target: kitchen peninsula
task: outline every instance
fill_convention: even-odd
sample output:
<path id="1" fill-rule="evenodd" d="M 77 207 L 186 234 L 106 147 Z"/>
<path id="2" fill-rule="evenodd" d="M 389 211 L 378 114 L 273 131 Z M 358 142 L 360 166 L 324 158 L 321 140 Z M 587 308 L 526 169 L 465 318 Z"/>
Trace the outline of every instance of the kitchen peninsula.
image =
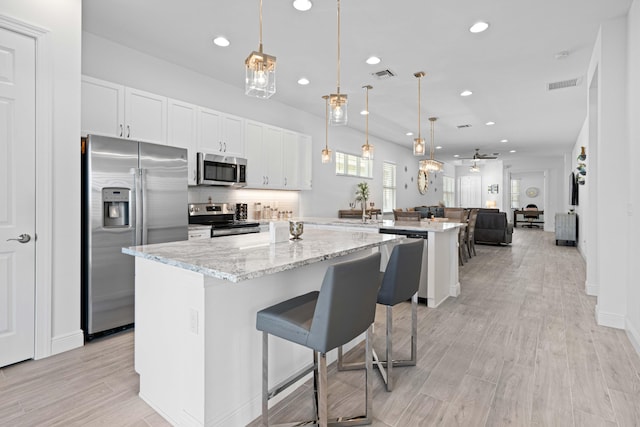
<path id="1" fill-rule="evenodd" d="M 123 252 L 136 257 L 135 300 L 135 369 L 140 375 L 140 396 L 159 413 L 174 425 L 187 426 L 245 425 L 260 414 L 261 374 L 261 335 L 255 328 L 255 313 L 261 309 L 286 299 L 320 288 L 325 271 L 330 264 L 366 256 L 373 251 L 390 252 L 389 248 L 401 241 L 404 237 L 366 232 L 306 229 L 301 240 L 270 244 L 269 233 L 234 236 L 124 248 Z M 270 383 L 280 382 L 310 362 L 312 356 L 308 349 L 274 338 L 270 344 Z"/>

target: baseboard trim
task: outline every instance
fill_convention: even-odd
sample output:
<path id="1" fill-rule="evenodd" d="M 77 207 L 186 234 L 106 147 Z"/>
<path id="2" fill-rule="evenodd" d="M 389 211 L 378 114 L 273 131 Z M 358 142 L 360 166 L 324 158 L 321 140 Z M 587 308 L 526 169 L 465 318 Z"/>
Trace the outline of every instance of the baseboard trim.
<path id="1" fill-rule="evenodd" d="M 599 285 L 597 284 L 590 283 L 587 281 L 585 281 L 585 291 L 587 295 L 592 296 L 598 296 L 599 294 Z"/>
<path id="2" fill-rule="evenodd" d="M 627 318 L 626 325 L 626 333 L 637 353 L 640 355 L 640 333 L 628 319 Z"/>
<path id="3" fill-rule="evenodd" d="M 62 353 L 76 348 L 82 347 L 84 344 L 84 336 L 82 330 L 77 330 L 77 331 L 70 333 L 58 336 L 52 338 L 51 347 L 51 355 Z"/>
<path id="4" fill-rule="evenodd" d="M 625 330 L 625 316 L 613 313 L 610 313 L 599 310 L 598 306 L 597 304 L 595 308 L 596 316 L 596 320 L 599 326 L 603 326 Z"/>

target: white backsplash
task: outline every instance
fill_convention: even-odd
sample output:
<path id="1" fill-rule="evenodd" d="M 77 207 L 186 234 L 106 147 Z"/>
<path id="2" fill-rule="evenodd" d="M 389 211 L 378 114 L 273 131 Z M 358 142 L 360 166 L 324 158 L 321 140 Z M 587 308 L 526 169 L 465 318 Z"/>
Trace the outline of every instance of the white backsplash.
<path id="1" fill-rule="evenodd" d="M 248 206 L 248 219 L 252 220 L 256 219 L 255 212 L 256 203 L 260 203 L 262 207 L 269 206 L 272 208 L 277 207 L 279 211 L 292 211 L 294 218 L 298 216 L 300 211 L 299 202 L 299 192 L 295 191 L 262 190 L 248 189 L 230 189 L 225 187 L 207 186 L 193 186 L 189 188 L 189 194 L 188 199 L 189 203 L 201 203 L 208 202 L 210 197 L 212 202 L 217 203 L 228 203 L 233 206 L 237 203 L 246 203 Z"/>

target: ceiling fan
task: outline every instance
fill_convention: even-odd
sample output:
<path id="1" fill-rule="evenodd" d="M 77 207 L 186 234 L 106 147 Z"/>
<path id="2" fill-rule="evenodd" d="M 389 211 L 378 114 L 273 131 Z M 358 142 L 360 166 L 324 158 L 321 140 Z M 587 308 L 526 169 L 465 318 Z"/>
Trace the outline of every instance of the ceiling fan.
<path id="1" fill-rule="evenodd" d="M 482 160 L 491 159 L 497 159 L 497 155 L 500 153 L 493 153 L 493 155 L 485 154 L 481 154 L 479 148 L 476 148 L 473 157 L 460 157 L 460 159 Z"/>

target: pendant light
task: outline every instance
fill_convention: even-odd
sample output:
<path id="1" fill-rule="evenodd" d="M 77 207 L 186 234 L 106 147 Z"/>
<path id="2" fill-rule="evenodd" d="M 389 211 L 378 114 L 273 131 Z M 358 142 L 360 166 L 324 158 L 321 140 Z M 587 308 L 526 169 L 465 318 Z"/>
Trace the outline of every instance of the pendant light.
<path id="1" fill-rule="evenodd" d="M 322 151 L 322 164 L 330 163 L 332 160 L 332 152 L 328 148 L 328 127 L 329 119 L 328 121 L 329 109 L 329 95 L 325 95 L 321 97 L 325 100 L 325 147 Z"/>
<path id="2" fill-rule="evenodd" d="M 469 170 L 471 172 L 476 173 L 480 172 L 480 170 L 479 166 L 478 166 L 476 161 L 474 160 L 472 165 Z"/>
<path id="3" fill-rule="evenodd" d="M 443 170 L 443 163 L 439 161 L 434 159 L 434 150 L 435 152 L 434 143 L 434 129 L 435 121 L 437 121 L 437 117 L 430 117 L 429 120 L 431 125 L 430 128 L 430 137 L 431 141 L 430 148 L 430 158 L 425 160 L 420 160 L 420 169 L 429 172 L 437 172 Z"/>
<path id="4" fill-rule="evenodd" d="M 420 71 L 413 74 L 418 80 L 418 137 L 414 139 L 413 148 L 413 156 L 425 156 L 425 141 L 421 137 L 421 79 L 425 76 L 424 72 Z"/>
<path id="5" fill-rule="evenodd" d="M 368 127 L 369 121 L 369 105 L 368 101 L 369 97 L 369 90 L 373 88 L 370 84 L 362 87 L 366 90 L 366 112 L 365 116 L 366 124 L 365 131 L 366 141 L 362 148 L 362 157 L 366 159 L 372 160 L 374 157 L 374 149 L 373 145 L 370 145 L 368 139 L 369 136 L 368 131 L 369 125 Z"/>
<path id="6" fill-rule="evenodd" d="M 276 77 L 275 73 L 276 63 L 276 57 L 263 53 L 262 32 L 262 0 L 259 0 L 259 50 L 251 53 L 245 61 L 246 69 L 245 92 L 246 95 L 265 99 L 271 97 L 276 91 Z"/>
<path id="7" fill-rule="evenodd" d="M 336 93 L 330 95 L 329 103 L 331 108 L 330 115 L 330 124 L 335 126 L 347 124 L 347 94 L 340 94 L 340 0 L 337 0 L 337 76 L 337 86 Z"/>

